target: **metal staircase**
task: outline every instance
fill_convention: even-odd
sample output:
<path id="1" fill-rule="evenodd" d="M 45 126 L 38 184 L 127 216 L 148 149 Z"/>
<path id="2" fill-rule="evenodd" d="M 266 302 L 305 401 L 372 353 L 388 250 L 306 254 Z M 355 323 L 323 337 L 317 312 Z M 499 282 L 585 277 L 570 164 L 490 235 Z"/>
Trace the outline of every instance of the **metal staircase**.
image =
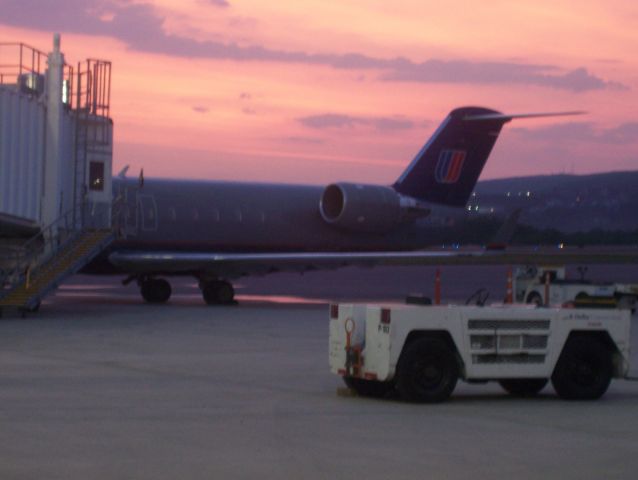
<path id="1" fill-rule="evenodd" d="M 0 298 L 0 309 L 13 308 L 24 311 L 32 311 L 37 309 L 41 300 L 49 293 L 56 289 L 66 278 L 79 270 L 89 262 L 107 246 L 112 242 L 115 236 L 112 230 L 87 230 L 78 234 L 53 256 L 32 271 L 29 266 L 26 267 L 19 281 Z"/>

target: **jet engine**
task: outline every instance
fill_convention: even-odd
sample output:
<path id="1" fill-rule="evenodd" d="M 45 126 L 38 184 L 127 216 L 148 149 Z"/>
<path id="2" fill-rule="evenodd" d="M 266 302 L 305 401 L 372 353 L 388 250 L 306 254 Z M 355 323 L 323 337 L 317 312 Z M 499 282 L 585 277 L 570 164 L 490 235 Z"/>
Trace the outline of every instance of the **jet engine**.
<path id="1" fill-rule="evenodd" d="M 322 218 L 328 223 L 336 227 L 351 231 L 362 232 L 375 232 L 382 233 L 390 230 L 399 224 L 429 214 L 430 210 L 422 206 L 419 202 L 412 198 L 403 196 L 390 187 L 375 185 L 354 184 L 341 182 L 329 185 L 325 188 L 321 198 L 319 207 Z"/>

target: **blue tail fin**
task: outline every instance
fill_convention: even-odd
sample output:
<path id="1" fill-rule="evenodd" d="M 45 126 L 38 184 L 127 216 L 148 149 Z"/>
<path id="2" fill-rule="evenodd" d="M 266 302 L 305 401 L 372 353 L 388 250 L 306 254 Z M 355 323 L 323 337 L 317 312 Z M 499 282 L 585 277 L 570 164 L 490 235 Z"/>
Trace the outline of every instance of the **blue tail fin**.
<path id="1" fill-rule="evenodd" d="M 409 166 L 393 186 L 397 192 L 424 201 L 459 207 L 465 206 L 472 192 L 503 125 L 512 118 L 496 111 L 478 107 L 463 107 L 452 111 L 417 155 Z"/>

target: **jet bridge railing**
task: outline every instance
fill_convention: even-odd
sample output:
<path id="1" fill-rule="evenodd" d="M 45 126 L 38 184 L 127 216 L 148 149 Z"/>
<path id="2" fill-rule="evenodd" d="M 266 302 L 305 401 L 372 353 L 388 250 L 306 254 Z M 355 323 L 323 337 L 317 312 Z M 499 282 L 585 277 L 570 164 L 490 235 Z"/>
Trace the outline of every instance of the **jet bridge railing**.
<path id="1" fill-rule="evenodd" d="M 27 44 L 18 42 L 0 42 L 0 86 L 10 86 L 25 94 L 40 96 L 45 93 L 45 73 L 47 66 L 47 54 Z M 63 70 L 63 90 L 61 94 L 63 103 L 70 107 L 73 97 L 74 70 L 71 65 L 65 64 Z"/>

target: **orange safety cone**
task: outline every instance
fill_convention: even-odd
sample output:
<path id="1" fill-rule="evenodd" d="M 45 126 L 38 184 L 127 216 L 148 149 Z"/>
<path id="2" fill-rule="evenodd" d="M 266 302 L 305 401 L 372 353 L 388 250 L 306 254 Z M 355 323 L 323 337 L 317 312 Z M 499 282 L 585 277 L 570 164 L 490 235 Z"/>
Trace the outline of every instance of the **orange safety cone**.
<path id="1" fill-rule="evenodd" d="M 507 283 L 506 298 L 505 303 L 510 304 L 514 303 L 513 302 L 513 285 L 512 270 L 511 265 L 508 270 L 507 277 Z"/>
<path id="2" fill-rule="evenodd" d="M 440 305 L 441 301 L 441 276 L 440 269 L 438 268 L 436 269 L 435 278 L 435 305 Z"/>

